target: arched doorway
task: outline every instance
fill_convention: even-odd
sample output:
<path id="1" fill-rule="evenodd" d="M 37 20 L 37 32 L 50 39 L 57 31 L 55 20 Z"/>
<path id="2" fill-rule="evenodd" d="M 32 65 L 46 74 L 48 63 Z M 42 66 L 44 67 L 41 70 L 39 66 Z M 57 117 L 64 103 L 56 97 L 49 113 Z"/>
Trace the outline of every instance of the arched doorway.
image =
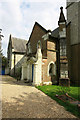
<path id="1" fill-rule="evenodd" d="M 56 78 L 56 64 L 54 62 L 50 62 L 48 66 L 48 76 L 52 77 L 51 78 L 51 80 L 52 84 L 56 84 L 57 83 Z"/>

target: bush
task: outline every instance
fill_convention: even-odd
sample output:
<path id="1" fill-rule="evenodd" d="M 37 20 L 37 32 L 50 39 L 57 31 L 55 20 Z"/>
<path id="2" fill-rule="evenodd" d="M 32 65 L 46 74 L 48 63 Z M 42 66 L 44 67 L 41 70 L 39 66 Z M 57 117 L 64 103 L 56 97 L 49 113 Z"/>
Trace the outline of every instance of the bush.
<path id="1" fill-rule="evenodd" d="M 21 79 L 21 67 L 17 68 L 16 69 L 15 78 L 19 80 Z"/>

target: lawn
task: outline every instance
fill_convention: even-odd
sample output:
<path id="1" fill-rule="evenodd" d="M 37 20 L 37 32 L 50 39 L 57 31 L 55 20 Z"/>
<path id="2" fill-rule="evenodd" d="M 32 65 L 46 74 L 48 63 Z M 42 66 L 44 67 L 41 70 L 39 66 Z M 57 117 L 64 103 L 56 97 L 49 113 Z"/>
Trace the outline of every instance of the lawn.
<path id="1" fill-rule="evenodd" d="M 69 87 L 71 88 L 64 87 L 53 85 L 50 85 L 46 86 L 38 86 L 37 88 L 42 91 L 53 99 L 57 101 L 60 105 L 64 106 L 66 110 L 70 112 L 76 116 L 80 118 L 80 114 L 77 106 L 69 103 L 70 102 L 64 102 L 57 98 L 56 95 L 56 94 L 61 95 L 66 93 L 67 91 L 68 95 L 69 95 L 77 100 L 79 100 L 80 101 L 79 91 L 80 87 Z"/>

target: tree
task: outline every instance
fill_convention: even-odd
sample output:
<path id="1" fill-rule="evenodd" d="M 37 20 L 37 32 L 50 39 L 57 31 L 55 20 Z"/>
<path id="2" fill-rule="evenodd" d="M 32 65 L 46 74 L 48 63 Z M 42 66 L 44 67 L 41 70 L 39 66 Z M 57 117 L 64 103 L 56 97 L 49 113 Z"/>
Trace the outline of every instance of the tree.
<path id="1" fill-rule="evenodd" d="M 0 29 L 0 58 L 3 54 L 2 55 L 1 43 L 2 37 L 4 37 L 1 33 L 2 29 Z"/>
<path id="2" fill-rule="evenodd" d="M 2 56 L 2 66 L 3 66 L 7 67 L 8 61 L 6 57 L 4 56 Z"/>
<path id="3" fill-rule="evenodd" d="M 4 56 L 3 55 L 2 50 L 0 50 L 0 57 Z"/>

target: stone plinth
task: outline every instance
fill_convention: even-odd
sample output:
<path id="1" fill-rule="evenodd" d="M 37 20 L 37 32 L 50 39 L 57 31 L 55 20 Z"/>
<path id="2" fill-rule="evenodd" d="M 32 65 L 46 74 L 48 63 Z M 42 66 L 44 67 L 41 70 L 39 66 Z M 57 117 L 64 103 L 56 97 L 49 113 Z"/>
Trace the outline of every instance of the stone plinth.
<path id="1" fill-rule="evenodd" d="M 61 86 L 70 87 L 70 79 L 68 78 L 60 78 L 59 81 L 59 85 Z"/>

